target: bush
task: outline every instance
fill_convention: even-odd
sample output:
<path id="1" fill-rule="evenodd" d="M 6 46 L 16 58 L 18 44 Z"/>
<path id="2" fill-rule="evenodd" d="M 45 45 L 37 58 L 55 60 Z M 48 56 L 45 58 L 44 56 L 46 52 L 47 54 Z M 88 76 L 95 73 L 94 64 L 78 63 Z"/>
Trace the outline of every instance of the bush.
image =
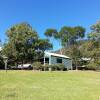
<path id="1" fill-rule="evenodd" d="M 57 69 L 59 70 L 63 70 L 65 68 L 64 64 L 57 64 Z"/>
<path id="2" fill-rule="evenodd" d="M 50 67 L 52 71 L 58 70 L 62 70 L 66 67 L 62 64 L 53 64 L 51 65 L 47 64 L 43 65 L 39 62 L 34 62 L 32 65 L 33 69 L 38 70 L 45 70 L 43 71 L 49 70 Z"/>
<path id="3" fill-rule="evenodd" d="M 100 60 L 99 60 L 95 63 L 97 63 L 97 70 L 100 70 Z"/>
<path id="4" fill-rule="evenodd" d="M 66 67 L 62 64 L 51 64 L 53 65 L 49 65 L 48 68 L 51 68 L 53 70 L 62 70 Z"/>
<path id="5" fill-rule="evenodd" d="M 33 69 L 36 70 L 41 70 L 42 69 L 42 65 L 41 62 L 34 62 L 32 65 Z"/>
<path id="6" fill-rule="evenodd" d="M 45 72 L 45 70 L 49 70 L 50 66 L 49 64 L 44 64 L 46 65 L 42 65 L 42 68 Z"/>
<path id="7" fill-rule="evenodd" d="M 87 66 L 88 69 L 91 70 L 97 70 L 97 63 L 96 63 L 92 61 L 93 62 L 90 62 Z"/>
<path id="8" fill-rule="evenodd" d="M 96 61 L 92 61 L 87 65 L 87 69 L 92 70 L 100 70 L 100 60 Z"/>

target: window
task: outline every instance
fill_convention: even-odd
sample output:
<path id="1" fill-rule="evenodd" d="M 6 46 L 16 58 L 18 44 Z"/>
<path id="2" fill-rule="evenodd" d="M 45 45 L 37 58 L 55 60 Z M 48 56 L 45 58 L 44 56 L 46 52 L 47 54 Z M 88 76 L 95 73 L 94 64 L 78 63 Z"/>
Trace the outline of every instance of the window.
<path id="1" fill-rule="evenodd" d="M 61 58 L 57 58 L 57 63 L 62 63 L 62 59 Z"/>
<path id="2" fill-rule="evenodd" d="M 45 58 L 45 63 L 48 63 L 49 65 L 49 58 Z"/>

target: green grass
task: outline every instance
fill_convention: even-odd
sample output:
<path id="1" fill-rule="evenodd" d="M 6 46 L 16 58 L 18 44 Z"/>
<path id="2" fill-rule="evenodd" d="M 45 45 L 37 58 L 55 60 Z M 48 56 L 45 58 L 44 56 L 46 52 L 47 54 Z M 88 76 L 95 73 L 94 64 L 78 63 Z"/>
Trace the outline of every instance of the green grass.
<path id="1" fill-rule="evenodd" d="M 93 72 L 87 71 L 83 72 L 79 71 L 75 71 L 57 72 L 42 72 L 24 71 L 8 71 L 7 73 L 4 71 L 0 71 L 0 100 L 100 100 L 100 73 L 98 72 Z"/>

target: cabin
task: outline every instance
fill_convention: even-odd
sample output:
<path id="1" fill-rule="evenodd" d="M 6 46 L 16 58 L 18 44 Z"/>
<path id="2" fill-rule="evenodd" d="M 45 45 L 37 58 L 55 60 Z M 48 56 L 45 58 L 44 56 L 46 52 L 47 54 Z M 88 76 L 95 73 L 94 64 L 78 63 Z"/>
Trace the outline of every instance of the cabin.
<path id="1" fill-rule="evenodd" d="M 0 51 L 2 51 L 2 47 L 0 47 Z"/>
<path id="2" fill-rule="evenodd" d="M 63 55 L 49 52 L 44 52 L 43 64 L 47 64 L 46 63 L 50 65 L 54 64 L 52 65 L 57 64 L 64 64 L 64 65 L 67 70 L 72 69 L 72 59 L 70 57 Z"/>

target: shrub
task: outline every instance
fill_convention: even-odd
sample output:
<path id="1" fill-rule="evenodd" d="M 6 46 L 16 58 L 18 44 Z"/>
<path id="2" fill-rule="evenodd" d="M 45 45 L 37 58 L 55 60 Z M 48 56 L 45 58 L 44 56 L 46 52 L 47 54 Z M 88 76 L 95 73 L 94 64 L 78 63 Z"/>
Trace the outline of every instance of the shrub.
<path id="1" fill-rule="evenodd" d="M 92 61 L 87 65 L 87 68 L 90 70 L 96 70 L 97 68 L 97 63 L 96 63 Z"/>
<path id="2" fill-rule="evenodd" d="M 42 65 L 41 62 L 34 62 L 32 65 L 33 69 L 37 70 L 41 70 L 42 69 Z"/>
<path id="3" fill-rule="evenodd" d="M 45 70 L 43 71 L 49 70 L 50 67 L 52 71 L 57 70 L 62 70 L 66 67 L 62 64 L 53 64 L 51 65 L 47 64 L 43 65 L 39 62 L 34 62 L 32 65 L 33 69 L 38 70 Z"/>
<path id="4" fill-rule="evenodd" d="M 55 64 L 47 66 L 53 70 L 62 70 L 66 67 L 62 64 Z"/>
<path id="5" fill-rule="evenodd" d="M 87 66 L 88 69 L 91 70 L 100 70 L 100 60 L 96 60 L 98 61 L 90 61 L 90 62 Z"/>
<path id="6" fill-rule="evenodd" d="M 56 65 L 57 64 L 53 64 L 48 66 L 50 68 L 52 69 L 50 70 L 57 70 Z"/>
<path id="7" fill-rule="evenodd" d="M 100 70 L 100 60 L 99 60 L 95 63 L 97 63 L 97 70 Z"/>
<path id="8" fill-rule="evenodd" d="M 44 64 L 46 65 L 42 65 L 42 68 L 44 71 L 49 69 L 50 65 L 48 64 Z"/>
<path id="9" fill-rule="evenodd" d="M 63 70 L 65 68 L 64 64 L 57 64 L 57 69 L 59 70 Z"/>

